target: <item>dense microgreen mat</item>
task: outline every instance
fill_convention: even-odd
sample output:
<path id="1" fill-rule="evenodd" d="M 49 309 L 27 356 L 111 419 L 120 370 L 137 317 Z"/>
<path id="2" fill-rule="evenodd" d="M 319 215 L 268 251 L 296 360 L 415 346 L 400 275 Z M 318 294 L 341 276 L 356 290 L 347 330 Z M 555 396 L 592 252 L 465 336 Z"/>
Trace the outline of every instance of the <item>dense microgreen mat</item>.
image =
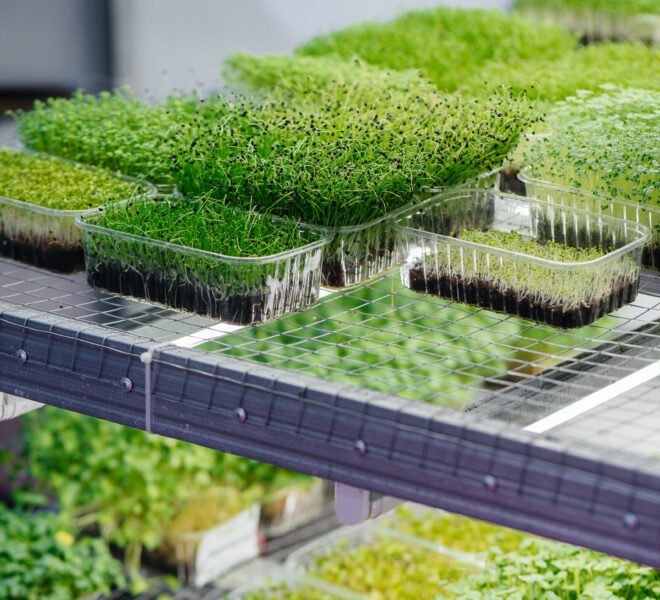
<path id="1" fill-rule="evenodd" d="M 395 91 L 410 93 L 431 93 L 437 91 L 436 86 L 417 69 L 401 70 L 386 69 L 371 65 L 357 58 L 347 59 L 335 56 L 310 57 L 302 55 L 254 55 L 244 52 L 235 52 L 225 61 L 223 69 L 223 80 L 239 92 L 263 94 L 275 92 L 286 97 L 307 98 L 313 100 L 316 96 L 315 92 L 338 83 L 351 84 L 354 94 L 358 95 L 361 91 L 370 101 L 374 101 L 374 90 Z"/>
<path id="2" fill-rule="evenodd" d="M 504 84 L 514 92 L 525 91 L 530 99 L 551 103 L 575 94 L 579 90 L 597 90 L 604 84 L 613 84 L 623 87 L 635 87 L 660 90 L 660 77 L 658 77 L 658 65 L 660 61 L 660 50 L 639 44 L 625 43 L 603 42 L 578 49 L 559 58 L 550 60 L 542 57 L 531 57 L 516 68 L 501 62 L 492 62 L 486 71 L 465 77 L 461 82 L 459 89 L 461 93 L 469 95 L 482 95 L 484 91 L 484 81 L 488 82 L 485 89 L 496 89 Z"/>
<path id="3" fill-rule="evenodd" d="M 59 409 L 48 407 L 26 416 L 25 469 L 48 490 L 54 493 L 61 507 L 81 526 L 97 525 L 106 539 L 126 549 L 126 560 L 134 576 L 137 571 L 142 546 L 154 549 L 163 539 L 169 522 L 191 501 L 218 487 L 230 487 L 240 491 L 244 503 L 266 497 L 269 493 L 293 482 L 310 480 L 308 476 L 289 472 L 275 467 L 177 440 L 148 434 L 142 431 Z"/>
<path id="4" fill-rule="evenodd" d="M 374 540 L 368 543 L 355 543 L 339 541 L 336 546 L 313 560 L 307 571 L 311 575 L 324 581 L 379 600 L 417 600 L 421 598 L 454 597 L 450 590 L 449 585 L 467 578 L 477 570 L 474 566 L 458 562 L 449 557 L 422 546 L 418 546 L 384 534 L 374 534 Z"/>
<path id="5" fill-rule="evenodd" d="M 535 177 L 605 195 L 614 198 L 660 207 L 660 103 L 660 91 L 607 88 L 595 93 L 583 92 L 555 106 L 549 114 L 546 125 L 550 135 L 523 141 L 517 153 L 519 163 L 530 166 Z"/>
<path id="6" fill-rule="evenodd" d="M 611 599 L 622 599 L 631 600 L 660 598 L 660 572 L 651 568 L 575 547 L 528 537 L 515 552 L 503 553 L 496 548 L 491 552 L 486 562 L 485 569 L 454 586 L 453 590 L 457 597 L 467 600 L 481 600 L 485 598 L 501 600 L 523 600 L 538 599 L 569 600 L 588 599 L 592 600 Z"/>
<path id="7" fill-rule="evenodd" d="M 458 237 L 463 240 L 482 245 L 503 249 L 521 254 L 546 260 L 565 263 L 574 262 L 583 262 L 593 260 L 605 254 L 603 250 L 597 246 L 586 248 L 578 248 L 559 243 L 548 241 L 541 243 L 535 240 L 525 239 L 520 233 L 491 230 L 465 230 L 461 231 Z"/>
<path id="8" fill-rule="evenodd" d="M 283 220 L 274 222 L 272 218 L 254 212 L 238 210 L 217 202 L 201 198 L 190 200 L 165 198 L 157 201 L 139 201 L 107 207 L 94 219 L 94 224 L 111 230 L 197 249 L 237 257 L 266 256 L 297 248 L 309 243 L 296 223 Z"/>
<path id="9" fill-rule="evenodd" d="M 521 532 L 463 516 L 429 509 L 419 510 L 404 504 L 394 512 L 383 517 L 379 522 L 385 526 L 422 540 L 440 545 L 455 551 L 471 554 L 477 554 L 498 549 L 505 552 L 513 551 L 519 548 L 521 543 L 530 536 Z"/>
<path id="10" fill-rule="evenodd" d="M 102 540 L 85 537 L 77 538 L 74 530 L 65 518 L 57 514 L 26 512 L 17 509 L 12 511 L 0 502 L 0 599 L 40 600 L 61 600 L 67 598 L 94 597 L 98 594 L 109 594 L 113 588 L 124 584 L 121 566 L 112 556 Z"/>
<path id="11" fill-rule="evenodd" d="M 136 98 L 128 88 L 122 88 L 113 92 L 104 92 L 94 95 L 77 92 L 69 99 L 50 99 L 45 102 L 37 101 L 30 112 L 17 112 L 18 136 L 25 145 L 32 149 L 46 152 L 88 164 L 101 166 L 120 173 L 149 180 L 155 183 L 171 183 L 171 132 L 173 127 L 190 117 L 193 111 L 199 116 L 214 100 L 204 103 L 195 95 L 170 97 L 164 102 L 155 104 Z"/>
<path id="12" fill-rule="evenodd" d="M 182 192 L 192 196 L 205 193 L 236 206 L 249 207 L 319 225 L 334 226 L 362 224 L 412 201 L 416 192 L 422 187 L 456 184 L 497 166 L 532 120 L 527 102 L 502 91 L 484 100 L 472 101 L 437 93 L 411 94 L 383 87 L 333 83 L 320 90 L 310 87 L 307 99 L 281 99 L 261 103 L 226 101 L 214 125 L 199 121 L 183 125 L 178 135 L 179 147 L 176 156 L 177 185 Z"/>
<path id="13" fill-rule="evenodd" d="M 298 53 L 309 56 L 334 55 L 349 59 L 357 56 L 371 64 L 398 70 L 418 68 L 442 90 L 453 91 L 459 88 L 463 80 L 472 74 L 488 72 L 484 67 L 491 61 L 507 64 L 512 69 L 517 69 L 521 61 L 531 58 L 555 59 L 571 51 L 575 44 L 574 37 L 557 27 L 535 24 L 523 18 L 496 11 L 439 8 L 431 10 L 410 12 L 392 21 L 384 23 L 364 23 L 311 40 L 298 49 Z"/>
<path id="14" fill-rule="evenodd" d="M 84 210 L 115 201 L 132 198 L 144 190 L 139 184 L 126 181 L 99 170 L 93 170 L 81 165 L 45 156 L 0 149 L 0 196 L 30 203 L 52 209 L 63 210 Z"/>
<path id="15" fill-rule="evenodd" d="M 581 10 L 601 10 L 616 13 L 625 13 L 660 14 L 660 4 L 655 0 L 515 0 L 515 8 L 543 8 Z"/>
<path id="16" fill-rule="evenodd" d="M 307 310 L 281 318 L 271 323 L 244 329 L 200 345 L 198 349 L 254 361 L 342 383 L 346 383 L 452 408 L 463 408 L 490 387 L 485 378 L 506 378 L 507 371 L 527 361 L 548 366 L 548 353 L 556 359 L 594 347 L 590 337 L 607 337 L 606 330 L 610 317 L 601 320 L 597 326 L 583 328 L 564 333 L 547 326 L 531 326 L 528 322 L 407 290 L 394 274 L 360 287 L 333 294 Z"/>

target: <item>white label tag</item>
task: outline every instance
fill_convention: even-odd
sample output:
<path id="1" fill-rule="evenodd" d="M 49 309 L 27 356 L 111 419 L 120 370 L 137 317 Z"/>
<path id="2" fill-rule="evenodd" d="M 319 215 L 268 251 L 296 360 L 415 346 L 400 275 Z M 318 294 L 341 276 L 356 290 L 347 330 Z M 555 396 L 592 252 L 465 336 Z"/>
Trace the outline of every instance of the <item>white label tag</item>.
<path id="1" fill-rule="evenodd" d="M 259 544 L 258 531 L 260 508 L 259 504 L 254 504 L 252 507 L 240 513 L 230 520 L 210 530 L 202 537 L 197 551 L 194 582 L 196 586 L 200 587 L 205 585 L 239 564 L 257 557 L 259 553 Z"/>

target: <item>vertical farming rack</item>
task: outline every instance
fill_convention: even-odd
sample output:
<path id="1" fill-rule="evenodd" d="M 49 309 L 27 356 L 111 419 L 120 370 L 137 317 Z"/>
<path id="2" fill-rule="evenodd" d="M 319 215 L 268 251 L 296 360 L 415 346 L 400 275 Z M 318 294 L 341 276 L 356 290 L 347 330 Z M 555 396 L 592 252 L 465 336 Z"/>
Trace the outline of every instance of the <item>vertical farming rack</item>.
<path id="1" fill-rule="evenodd" d="M 256 327 L 237 327 L 89 288 L 82 275 L 59 275 L 0 259 L 0 391 L 134 427 L 290 468 L 378 493 L 411 500 L 588 547 L 660 567 L 660 335 L 660 275 L 645 270 L 636 302 L 584 329 L 562 331 L 402 289 L 396 271 L 356 288 L 329 293 L 314 307 Z"/>

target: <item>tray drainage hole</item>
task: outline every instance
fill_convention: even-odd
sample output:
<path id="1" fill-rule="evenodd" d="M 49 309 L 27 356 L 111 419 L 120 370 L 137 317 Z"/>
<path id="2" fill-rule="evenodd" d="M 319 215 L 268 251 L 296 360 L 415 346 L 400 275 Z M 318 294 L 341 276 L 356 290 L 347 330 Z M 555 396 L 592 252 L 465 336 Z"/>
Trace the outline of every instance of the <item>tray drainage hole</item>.
<path id="1" fill-rule="evenodd" d="M 23 349 L 20 349 L 16 351 L 15 356 L 19 363 L 21 364 L 25 364 L 28 360 L 28 356 L 27 352 Z"/>
<path id="2" fill-rule="evenodd" d="M 245 423 L 247 419 L 247 414 L 244 408 L 240 407 L 239 407 L 234 410 L 235 419 L 240 423 Z"/>

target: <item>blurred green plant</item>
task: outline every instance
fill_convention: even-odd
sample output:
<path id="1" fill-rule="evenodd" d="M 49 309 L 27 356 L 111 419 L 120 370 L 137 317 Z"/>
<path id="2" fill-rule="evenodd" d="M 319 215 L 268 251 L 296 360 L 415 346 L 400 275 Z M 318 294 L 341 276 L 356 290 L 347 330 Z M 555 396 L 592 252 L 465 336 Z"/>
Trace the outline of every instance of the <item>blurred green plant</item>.
<path id="1" fill-rule="evenodd" d="M 280 469 L 273 466 L 191 444 L 54 408 L 46 408 L 25 416 L 26 431 L 24 452 L 26 467 L 30 475 L 40 481 L 43 488 L 55 494 L 64 513 L 72 516 L 78 527 L 97 525 L 104 539 L 125 549 L 126 563 L 131 577 L 138 578 L 142 547 L 154 549 L 164 536 L 166 525 L 191 498 L 217 486 L 233 487 L 241 491 L 246 506 L 293 482 L 307 481 L 309 477 Z"/>
<path id="2" fill-rule="evenodd" d="M 59 600 L 107 594 L 114 588 L 125 584 L 120 563 L 115 560 L 102 540 L 85 537 L 77 538 L 74 530 L 62 516 L 49 513 L 30 513 L 19 509 L 10 510 L 0 502 L 0 600 Z"/>

